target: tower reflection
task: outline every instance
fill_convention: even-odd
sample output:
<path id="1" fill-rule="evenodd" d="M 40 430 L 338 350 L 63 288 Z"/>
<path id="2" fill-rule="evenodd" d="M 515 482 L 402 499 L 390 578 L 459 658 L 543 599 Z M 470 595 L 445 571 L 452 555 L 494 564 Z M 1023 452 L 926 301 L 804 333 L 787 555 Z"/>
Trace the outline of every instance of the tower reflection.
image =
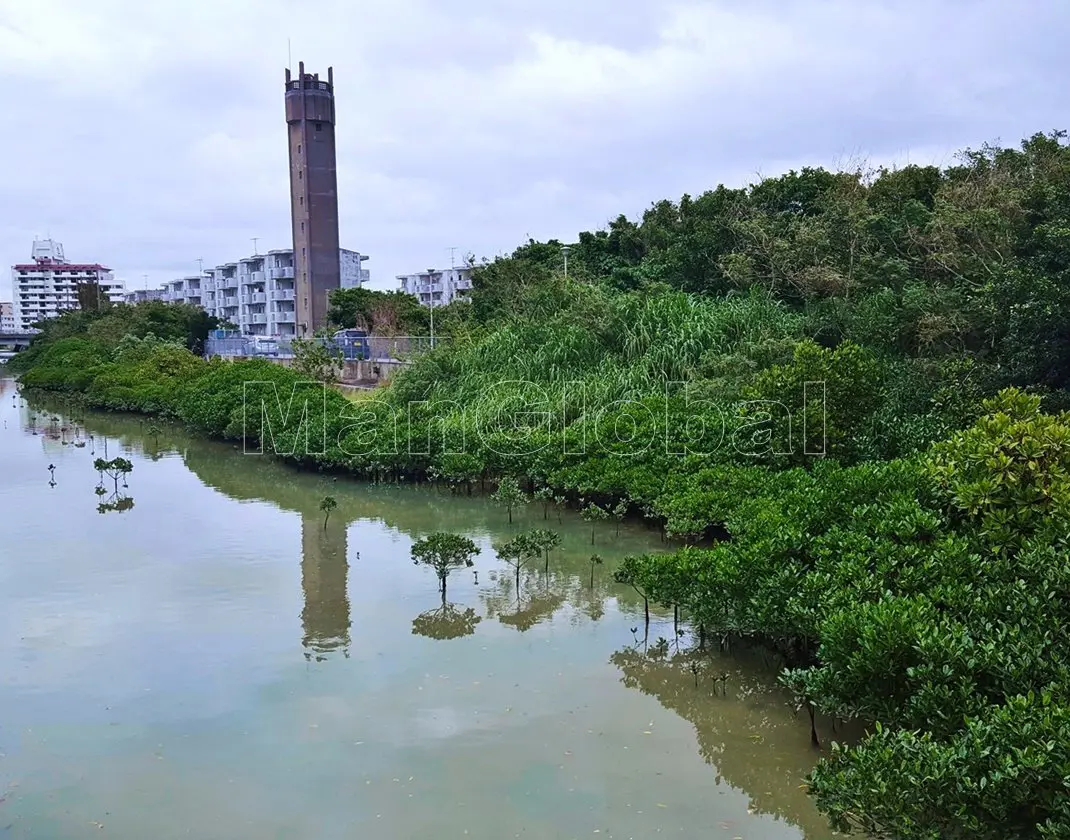
<path id="1" fill-rule="evenodd" d="M 307 513 L 302 515 L 302 586 L 304 601 L 302 612 L 303 644 L 306 660 L 324 661 L 329 654 L 340 650 L 348 659 L 350 639 L 350 607 L 347 590 L 348 569 L 347 552 L 347 524 L 341 521 L 330 522 L 326 529 L 320 515 Z"/>

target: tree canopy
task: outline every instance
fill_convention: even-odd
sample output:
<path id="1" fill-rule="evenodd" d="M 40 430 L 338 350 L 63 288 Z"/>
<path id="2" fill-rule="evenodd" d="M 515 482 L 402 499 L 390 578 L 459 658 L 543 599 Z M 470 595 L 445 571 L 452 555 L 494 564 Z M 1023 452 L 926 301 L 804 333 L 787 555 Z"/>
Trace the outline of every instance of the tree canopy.
<path id="1" fill-rule="evenodd" d="M 443 602 L 445 605 L 447 579 L 450 572 L 456 568 L 473 566 L 473 559 L 479 552 L 478 546 L 469 538 L 446 532 L 436 532 L 415 542 L 411 549 L 411 556 L 415 564 L 422 564 L 431 567 L 438 577 Z"/>

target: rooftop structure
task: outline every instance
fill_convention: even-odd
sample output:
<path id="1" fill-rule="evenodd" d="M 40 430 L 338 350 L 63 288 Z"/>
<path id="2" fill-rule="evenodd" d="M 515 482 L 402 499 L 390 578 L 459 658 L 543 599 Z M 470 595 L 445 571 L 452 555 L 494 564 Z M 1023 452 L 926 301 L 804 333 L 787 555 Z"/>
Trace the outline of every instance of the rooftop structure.
<path id="1" fill-rule="evenodd" d="M 50 239 L 34 241 L 31 253 L 32 262 L 12 265 L 13 310 L 12 317 L 17 331 L 31 330 L 34 323 L 48 318 L 55 317 L 63 311 L 80 308 L 88 293 L 90 300 L 122 302 L 124 290 L 122 282 L 115 279 L 110 269 L 98 263 L 71 263 L 65 259 L 62 244 Z"/>

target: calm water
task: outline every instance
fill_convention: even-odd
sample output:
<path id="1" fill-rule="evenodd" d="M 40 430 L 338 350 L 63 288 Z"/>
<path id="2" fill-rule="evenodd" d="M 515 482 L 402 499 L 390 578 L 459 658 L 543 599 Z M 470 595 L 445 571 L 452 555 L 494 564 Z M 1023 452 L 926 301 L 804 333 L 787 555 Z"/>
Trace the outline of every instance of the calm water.
<path id="1" fill-rule="evenodd" d="M 638 526 L 599 525 L 592 548 L 590 526 L 571 513 L 544 523 L 542 506 L 531 505 L 510 528 L 504 512 L 486 501 L 409 487 L 379 486 L 302 474 L 162 424 L 159 436 L 146 432 L 150 421 L 29 407 L 8 380 L 0 384 L 0 838 L 217 838 L 229 840 L 369 838 L 717 838 L 825 838 L 831 835 L 799 786 L 815 759 L 805 716 L 797 718 L 763 666 L 733 658 L 705 659 L 696 678 L 689 656 L 656 641 L 673 635 L 672 617 L 654 616 L 647 646 L 642 642 L 642 603 L 610 582 L 614 565 L 624 554 L 663 548 L 656 534 Z M 448 608 L 442 609 L 433 573 L 408 560 L 413 539 L 444 528 L 469 535 L 484 549 L 472 569 L 452 574 Z M 524 574 L 518 601 L 511 572 L 496 560 L 490 544 L 523 528 L 548 524 L 562 534 L 562 548 Z M 105 449 L 135 464 L 125 484 L 105 477 L 103 496 L 92 463 Z M 327 493 L 339 501 L 325 528 L 317 503 Z M 590 582 L 591 551 L 607 558 Z"/>

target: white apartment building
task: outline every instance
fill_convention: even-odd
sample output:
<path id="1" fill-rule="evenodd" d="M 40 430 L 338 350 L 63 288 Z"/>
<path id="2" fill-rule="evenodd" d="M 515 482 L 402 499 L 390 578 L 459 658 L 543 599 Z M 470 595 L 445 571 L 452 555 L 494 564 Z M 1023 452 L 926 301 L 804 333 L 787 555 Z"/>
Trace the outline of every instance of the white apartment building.
<path id="1" fill-rule="evenodd" d="M 370 271 L 360 265 L 369 258 L 367 256 L 351 250 L 340 249 L 340 288 L 358 288 L 370 281 Z"/>
<path id="2" fill-rule="evenodd" d="M 0 302 L 0 333 L 5 334 L 9 334 L 17 332 L 16 323 L 14 316 L 13 304 L 10 302 Z"/>
<path id="3" fill-rule="evenodd" d="M 457 299 L 466 299 L 471 293 L 471 267 L 454 267 L 447 269 L 432 269 L 415 274 L 395 276 L 400 283 L 401 291 L 416 296 L 421 304 L 434 307 L 445 306 Z"/>
<path id="4" fill-rule="evenodd" d="M 165 291 L 162 287 L 158 289 L 144 289 L 128 292 L 124 295 L 124 299 L 127 304 L 133 304 L 155 300 L 163 300 Z"/>
<path id="5" fill-rule="evenodd" d="M 292 249 L 278 249 L 221 265 L 205 272 L 203 276 L 194 275 L 170 281 L 163 285 L 163 300 L 199 305 L 210 314 L 235 324 L 244 335 L 291 337 L 295 335 L 294 266 Z M 369 277 L 369 271 L 360 267 L 368 256 L 346 249 L 340 249 L 340 284 L 342 288 L 360 287 Z"/>
<path id="6" fill-rule="evenodd" d="M 78 286 L 88 282 L 98 284 L 100 294 L 115 303 L 122 302 L 124 297 L 123 282 L 115 279 L 111 270 L 99 264 L 71 263 L 65 259 L 62 244 L 50 239 L 33 241 L 32 262 L 12 266 L 13 314 L 16 331 L 29 331 L 37 321 L 57 316 L 63 311 L 78 308 Z"/>

